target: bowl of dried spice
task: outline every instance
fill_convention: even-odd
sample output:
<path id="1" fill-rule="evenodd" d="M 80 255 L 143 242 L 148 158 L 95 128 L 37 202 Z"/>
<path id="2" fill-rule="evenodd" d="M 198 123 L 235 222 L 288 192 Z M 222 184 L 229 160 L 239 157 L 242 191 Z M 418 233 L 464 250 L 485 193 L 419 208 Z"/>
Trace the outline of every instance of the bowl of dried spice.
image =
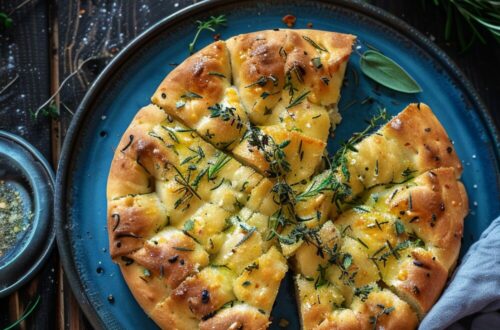
<path id="1" fill-rule="evenodd" d="M 7 295 L 25 283 L 40 269 L 49 255 L 54 243 L 53 203 L 54 177 L 51 167 L 41 154 L 35 148 L 22 138 L 0 130 L 0 298 Z"/>

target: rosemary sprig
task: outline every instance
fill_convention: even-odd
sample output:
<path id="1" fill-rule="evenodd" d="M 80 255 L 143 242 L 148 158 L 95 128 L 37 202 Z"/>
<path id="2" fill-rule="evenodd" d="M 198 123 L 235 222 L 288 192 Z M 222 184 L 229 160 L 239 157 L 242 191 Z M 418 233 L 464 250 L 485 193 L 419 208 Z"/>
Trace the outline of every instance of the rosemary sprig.
<path id="1" fill-rule="evenodd" d="M 219 172 L 231 159 L 227 154 L 221 152 L 218 157 L 214 164 L 210 165 L 208 169 L 208 180 L 214 180 Z"/>
<path id="2" fill-rule="evenodd" d="M 199 163 L 204 157 L 205 159 L 205 154 L 203 150 L 199 145 L 197 149 L 193 149 L 189 147 L 188 148 L 192 153 L 193 151 L 193 155 L 187 157 L 179 164 L 182 165 L 191 162 L 195 161 L 193 162 Z"/>
<path id="3" fill-rule="evenodd" d="M 462 52 L 470 48 L 476 40 L 480 40 L 484 45 L 486 42 L 484 32 L 488 33 L 500 44 L 500 5 L 497 1 L 479 0 L 432 0 L 435 6 L 440 6 L 446 13 L 446 21 L 444 29 L 445 40 L 450 41 L 454 34 L 457 38 Z M 422 3 L 425 7 L 425 2 Z M 452 30 L 455 26 L 455 31 Z"/>
<path id="4" fill-rule="evenodd" d="M 204 21 L 196 21 L 197 25 L 197 31 L 192 42 L 190 43 L 188 47 L 190 54 L 194 53 L 194 49 L 196 42 L 197 42 L 201 32 L 205 30 L 208 30 L 212 32 L 215 32 L 215 28 L 219 26 L 225 26 L 227 22 L 225 15 L 220 15 L 218 16 L 211 16 L 208 20 Z"/>

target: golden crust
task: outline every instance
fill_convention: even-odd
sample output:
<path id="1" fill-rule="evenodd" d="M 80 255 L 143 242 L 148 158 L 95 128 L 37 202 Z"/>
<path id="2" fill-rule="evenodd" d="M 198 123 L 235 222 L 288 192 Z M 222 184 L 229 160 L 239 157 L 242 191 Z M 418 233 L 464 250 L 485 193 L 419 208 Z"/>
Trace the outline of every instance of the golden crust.
<path id="1" fill-rule="evenodd" d="M 468 211 L 468 202 L 464 187 L 456 178 L 456 171 L 452 168 L 439 168 L 423 174 L 415 179 L 416 186 L 396 195 L 390 205 L 391 212 L 402 217 L 407 225 L 431 248 L 447 271 L 451 270 L 459 255 L 463 230 L 463 221 Z M 410 194 L 411 196 L 411 207 L 409 206 Z"/>
<path id="2" fill-rule="evenodd" d="M 265 314 L 261 313 L 258 309 L 245 304 L 239 304 L 232 307 L 223 309 L 213 317 L 201 322 L 199 325 L 200 330 L 217 330 L 221 329 L 234 330 L 242 329 L 251 330 L 262 330 L 267 329 L 270 323 L 268 318 Z"/>
<path id="3" fill-rule="evenodd" d="M 295 131 L 288 131 L 279 126 L 268 126 L 262 128 L 262 132 L 273 140 L 276 146 L 288 141 L 288 145 L 282 149 L 284 151 L 286 159 L 289 160 L 290 168 L 289 172 L 286 176 L 287 182 L 291 184 L 299 182 L 310 177 L 315 171 L 320 163 L 326 144 L 324 141 L 309 137 Z M 233 150 L 234 156 L 246 163 L 258 169 L 261 173 L 265 173 L 272 176 L 270 165 L 263 152 L 255 146 L 251 146 L 247 138 Z M 273 145 L 272 143 L 264 149 L 272 151 Z"/>
<path id="4" fill-rule="evenodd" d="M 427 105 L 420 103 L 409 105 L 376 133 L 361 141 L 355 146 L 358 152 L 349 154 L 347 163 L 350 176 L 351 197 L 355 197 L 369 187 L 396 182 L 402 182 L 406 180 L 409 173 L 416 175 L 441 167 L 451 167 L 455 169 L 456 177 L 459 178 L 462 170 L 462 165 L 445 130 Z"/>
<path id="5" fill-rule="evenodd" d="M 176 67 L 161 83 L 152 98 L 152 103 L 156 104 L 169 114 L 174 115 L 185 123 L 190 127 L 196 127 L 198 123 L 208 112 L 208 107 L 213 105 L 221 100 L 225 89 L 229 84 L 228 80 L 231 76 L 231 70 L 226 47 L 224 41 L 218 41 L 206 47 L 185 60 L 182 64 Z M 182 107 L 177 108 L 176 103 L 184 98 L 186 104 Z M 189 92 L 199 95 L 201 98 L 194 96 L 189 97 Z M 210 72 L 215 72 L 224 76 L 210 74 Z"/>
<path id="6" fill-rule="evenodd" d="M 244 301 L 257 308 L 266 311 L 269 315 L 278 292 L 279 286 L 288 269 L 286 260 L 283 256 L 275 247 L 271 247 L 271 249 L 257 259 L 254 263 L 259 268 L 245 270 L 235 281 L 233 285 L 233 290 L 236 296 L 239 301 Z"/>
<path id="7" fill-rule="evenodd" d="M 282 96 L 281 92 L 285 86 L 287 80 L 292 82 L 298 90 L 297 95 L 307 90 L 309 93 L 308 98 L 310 102 L 323 105 L 332 105 L 338 103 L 340 87 L 344 75 L 345 65 L 351 52 L 355 37 L 351 35 L 313 30 L 293 30 L 284 29 L 275 31 L 263 31 L 236 36 L 227 41 L 227 46 L 230 52 L 233 71 L 234 82 L 240 91 L 243 104 L 247 110 L 252 121 L 258 126 L 267 122 L 266 109 L 272 109 L 279 101 Z M 262 93 L 270 94 L 265 98 L 261 98 Z"/>
<path id="8" fill-rule="evenodd" d="M 125 280 L 129 286 L 134 297 L 141 307 L 148 313 L 159 303 L 169 296 L 172 290 L 166 285 L 162 279 L 152 274 L 144 267 L 136 263 L 132 263 L 128 265 L 120 264 L 120 270 Z"/>
<path id="9" fill-rule="evenodd" d="M 126 255 L 140 248 L 144 245 L 144 240 L 151 236 L 161 228 L 166 225 L 166 211 L 164 206 L 158 198 L 156 194 L 144 194 L 142 195 L 128 196 L 108 202 L 108 221 L 110 249 L 111 258 Z"/>
<path id="10" fill-rule="evenodd" d="M 393 288 L 397 294 L 410 304 L 416 311 L 421 319 L 428 312 L 439 296 L 445 285 L 448 275 L 447 271 L 436 259 L 431 253 L 422 249 L 418 249 L 411 252 L 411 257 L 405 259 L 405 261 L 398 264 L 398 273 L 393 273 L 391 277 L 386 277 L 385 282 Z"/>
<path id="11" fill-rule="evenodd" d="M 314 330 L 356 330 L 363 329 L 362 325 L 355 312 L 349 309 L 344 309 L 340 310 L 337 310 L 328 315 L 327 318 L 316 327 L 314 327 Z"/>
<path id="12" fill-rule="evenodd" d="M 355 299 L 351 307 L 355 311 L 360 322 L 362 324 L 361 329 L 371 329 L 375 328 L 380 329 L 415 329 L 419 323 L 416 315 L 409 305 L 397 297 L 396 295 L 386 289 L 369 294 L 366 300 Z"/>
<path id="13" fill-rule="evenodd" d="M 131 258 L 157 276 L 162 277 L 169 287 L 176 288 L 186 278 L 191 275 L 196 273 L 201 268 L 208 265 L 208 254 L 192 239 L 180 231 L 171 229 L 166 232 L 163 232 L 161 236 L 155 237 L 145 242 L 144 247 L 130 255 Z"/>
<path id="14" fill-rule="evenodd" d="M 183 281 L 172 293 L 170 298 L 175 306 L 176 310 L 184 309 L 186 314 L 190 312 L 197 318 L 201 319 L 212 314 L 228 302 L 234 300 L 234 295 L 232 291 L 232 282 L 234 278 L 234 274 L 229 270 L 222 267 L 207 267 L 197 274 Z"/>
<path id="15" fill-rule="evenodd" d="M 279 239 L 267 240 L 269 225 L 279 208 L 274 179 L 263 178 L 262 174 L 273 177 L 269 159 L 249 141 L 249 130 L 257 129 L 268 142 L 263 150 L 274 144 L 283 150 L 290 169 L 284 177 L 298 194 L 320 183 L 308 180 L 319 169 L 330 127 L 338 123 L 340 116 L 335 112 L 354 36 L 313 30 L 278 30 L 252 33 L 213 43 L 187 59 L 166 77 L 152 97 L 153 104 L 141 109 L 123 136 L 115 152 L 107 187 L 110 254 L 120 266 L 123 275 L 137 301 L 159 326 L 166 329 L 266 329 L 280 283 L 288 268 L 284 256 L 294 256 L 301 321 L 304 329 L 413 329 L 437 299 L 458 256 L 468 202 L 464 186 L 458 181 L 462 166 L 443 127 L 425 104 L 412 104 L 376 133 L 356 145 L 357 152 L 346 153 L 348 178 L 343 169 L 335 174 L 336 181 L 349 185 L 351 196 L 340 202 L 349 202 L 366 192 L 382 195 L 398 187 L 387 204 L 367 203 L 368 210 L 346 210 L 347 204 L 338 209 L 330 192 L 299 200 L 293 207 L 305 230 L 320 228 L 314 241 L 281 244 L 282 252 L 276 250 Z M 397 250 L 378 267 L 370 258 L 379 241 Z M 368 234 L 366 223 L 377 219 L 387 225 L 376 234 Z M 401 234 L 397 228 L 396 218 L 408 229 Z M 286 236 L 294 230 L 292 225 L 280 232 Z M 254 168 L 245 167 L 233 159 L 231 155 Z M 405 187 L 409 174 L 417 176 Z M 381 185 L 403 183 L 390 188 Z M 340 211 L 346 212 L 331 223 Z M 315 179 L 326 179 L 327 173 Z M 216 149 L 232 153 L 227 155 Z"/>

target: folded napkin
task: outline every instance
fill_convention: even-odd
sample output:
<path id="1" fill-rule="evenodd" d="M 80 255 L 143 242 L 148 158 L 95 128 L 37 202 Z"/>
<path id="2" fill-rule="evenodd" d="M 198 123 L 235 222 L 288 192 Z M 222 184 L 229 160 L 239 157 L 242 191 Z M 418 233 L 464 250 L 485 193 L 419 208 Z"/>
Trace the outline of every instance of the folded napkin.
<path id="1" fill-rule="evenodd" d="M 439 300 L 423 320 L 419 329 L 425 330 L 449 329 L 454 330 L 471 329 L 475 330 L 500 329 L 500 217 L 497 217 L 483 233 L 478 241 L 471 246 L 456 270 L 448 286 Z"/>

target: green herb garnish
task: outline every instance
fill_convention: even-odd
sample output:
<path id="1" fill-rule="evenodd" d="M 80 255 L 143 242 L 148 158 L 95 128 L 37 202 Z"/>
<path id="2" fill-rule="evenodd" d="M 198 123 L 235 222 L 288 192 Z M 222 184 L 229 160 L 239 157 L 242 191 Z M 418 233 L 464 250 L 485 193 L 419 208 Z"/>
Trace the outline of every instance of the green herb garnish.
<path id="1" fill-rule="evenodd" d="M 376 51 L 372 50 L 368 50 L 361 55 L 360 64 L 361 71 L 367 76 L 376 82 L 390 89 L 404 93 L 420 93 L 422 90 L 418 83 L 400 66 L 395 61 Z"/>
<path id="2" fill-rule="evenodd" d="M 320 51 L 328 52 L 328 50 L 326 48 L 322 47 L 310 38 L 306 36 L 302 36 L 303 39 L 305 40 L 315 48 Z"/>
<path id="3" fill-rule="evenodd" d="M 221 152 L 218 157 L 214 164 L 210 165 L 208 169 L 208 179 L 213 181 L 216 177 L 218 173 L 231 159 L 227 154 Z"/>
<path id="4" fill-rule="evenodd" d="M 208 20 L 204 21 L 196 21 L 197 25 L 197 31 L 192 42 L 190 43 L 188 47 L 190 54 L 194 53 L 194 48 L 197 41 L 201 32 L 205 30 L 208 30 L 212 32 L 215 32 L 215 28 L 219 26 L 225 26 L 227 22 L 225 15 L 221 15 L 217 16 L 211 16 Z"/>

